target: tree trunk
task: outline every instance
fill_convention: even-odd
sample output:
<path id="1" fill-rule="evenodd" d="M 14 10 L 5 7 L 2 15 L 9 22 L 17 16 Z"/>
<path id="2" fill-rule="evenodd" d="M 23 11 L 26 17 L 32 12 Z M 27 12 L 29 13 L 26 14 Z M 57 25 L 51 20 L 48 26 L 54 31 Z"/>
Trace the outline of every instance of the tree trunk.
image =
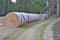
<path id="1" fill-rule="evenodd" d="M 18 13 L 20 10 L 21 5 L 20 1 L 22 0 L 16 0 L 16 5 Z"/>
<path id="2" fill-rule="evenodd" d="M 32 12 L 32 8 L 33 0 L 29 0 L 29 6 L 30 12 Z"/>
<path id="3" fill-rule="evenodd" d="M 57 1 L 57 16 L 59 16 L 59 0 L 55 0 Z"/>
<path id="4" fill-rule="evenodd" d="M 3 0 L 3 15 L 7 14 L 9 12 L 9 8 L 10 4 L 9 5 L 10 1 L 8 0 Z"/>

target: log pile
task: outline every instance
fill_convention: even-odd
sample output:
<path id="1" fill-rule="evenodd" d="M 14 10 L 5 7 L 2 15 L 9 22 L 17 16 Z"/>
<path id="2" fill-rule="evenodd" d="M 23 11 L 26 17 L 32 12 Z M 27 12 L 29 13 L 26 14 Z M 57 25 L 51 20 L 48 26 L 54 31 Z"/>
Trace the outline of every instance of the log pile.
<path id="1" fill-rule="evenodd" d="M 42 18 L 45 19 L 43 18 L 48 18 L 48 15 L 46 14 L 33 14 L 20 12 L 11 12 L 7 14 L 4 19 L 4 23 L 3 23 L 5 27 L 10 28 L 16 28 L 26 23 L 31 22 L 38 20 L 41 20 Z"/>

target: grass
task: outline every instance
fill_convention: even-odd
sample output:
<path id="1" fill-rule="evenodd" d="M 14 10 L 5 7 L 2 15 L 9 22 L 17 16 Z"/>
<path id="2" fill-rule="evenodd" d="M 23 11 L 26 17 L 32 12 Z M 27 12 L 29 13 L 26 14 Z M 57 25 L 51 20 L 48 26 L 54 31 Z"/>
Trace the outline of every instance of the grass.
<path id="1" fill-rule="evenodd" d="M 16 28 L 16 30 L 12 33 L 8 35 L 7 36 L 4 40 L 15 40 L 26 30 L 30 28 L 34 25 L 39 23 L 43 21 L 35 21 L 37 22 L 27 23 L 22 26 L 19 27 L 21 28 Z M 48 23 L 42 26 L 41 31 L 42 32 L 38 32 L 41 34 L 39 34 L 41 37 L 42 39 L 43 32 L 46 27 L 44 27 L 48 25 L 47 24 L 50 24 Z M 52 20 L 56 20 L 54 17 L 53 19 L 51 18 L 47 20 L 45 19 L 44 21 Z"/>
<path id="2" fill-rule="evenodd" d="M 39 23 L 43 21 L 35 21 L 37 22 L 27 23 L 25 24 L 19 28 L 16 28 L 16 30 L 5 38 L 5 40 L 16 40 L 23 32 L 29 28 L 30 28 L 34 25 Z"/>
<path id="3" fill-rule="evenodd" d="M 49 21 L 50 22 L 46 22 L 48 23 L 42 25 L 39 30 L 38 33 L 38 40 L 43 40 L 43 37 L 44 31 L 46 28 L 50 23 L 58 21 L 59 18 L 54 18 L 52 19 L 52 18 L 44 21 Z M 48 20 L 53 20 L 51 21 Z M 56 21 L 56 19 L 57 19 L 57 20 Z"/>

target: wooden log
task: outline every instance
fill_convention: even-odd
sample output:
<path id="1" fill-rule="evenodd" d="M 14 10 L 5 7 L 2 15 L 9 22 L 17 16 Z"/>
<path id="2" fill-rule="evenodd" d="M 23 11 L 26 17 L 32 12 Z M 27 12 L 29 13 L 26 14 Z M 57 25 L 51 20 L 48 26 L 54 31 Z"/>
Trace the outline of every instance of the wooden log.
<path id="1" fill-rule="evenodd" d="M 21 12 L 11 12 L 7 14 L 4 19 L 4 23 L 3 23 L 5 27 L 10 28 L 16 28 L 28 22 L 31 22 L 36 21 L 42 19 L 42 20 L 48 17 L 48 15 L 46 14 L 32 14 Z"/>
<path id="2" fill-rule="evenodd" d="M 4 21 L 4 26 L 8 28 L 15 28 L 19 26 L 20 25 L 19 21 L 20 23 L 18 16 L 12 13 L 9 13 L 5 16 Z"/>

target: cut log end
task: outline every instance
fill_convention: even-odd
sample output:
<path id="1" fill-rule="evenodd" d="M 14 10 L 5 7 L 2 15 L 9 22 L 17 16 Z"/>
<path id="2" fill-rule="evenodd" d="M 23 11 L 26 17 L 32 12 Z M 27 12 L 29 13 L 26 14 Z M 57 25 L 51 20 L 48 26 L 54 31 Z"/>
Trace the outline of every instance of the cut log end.
<path id="1" fill-rule="evenodd" d="M 20 25 L 18 16 L 12 13 L 8 13 L 5 17 L 4 22 L 4 26 L 8 28 L 16 28 Z"/>

